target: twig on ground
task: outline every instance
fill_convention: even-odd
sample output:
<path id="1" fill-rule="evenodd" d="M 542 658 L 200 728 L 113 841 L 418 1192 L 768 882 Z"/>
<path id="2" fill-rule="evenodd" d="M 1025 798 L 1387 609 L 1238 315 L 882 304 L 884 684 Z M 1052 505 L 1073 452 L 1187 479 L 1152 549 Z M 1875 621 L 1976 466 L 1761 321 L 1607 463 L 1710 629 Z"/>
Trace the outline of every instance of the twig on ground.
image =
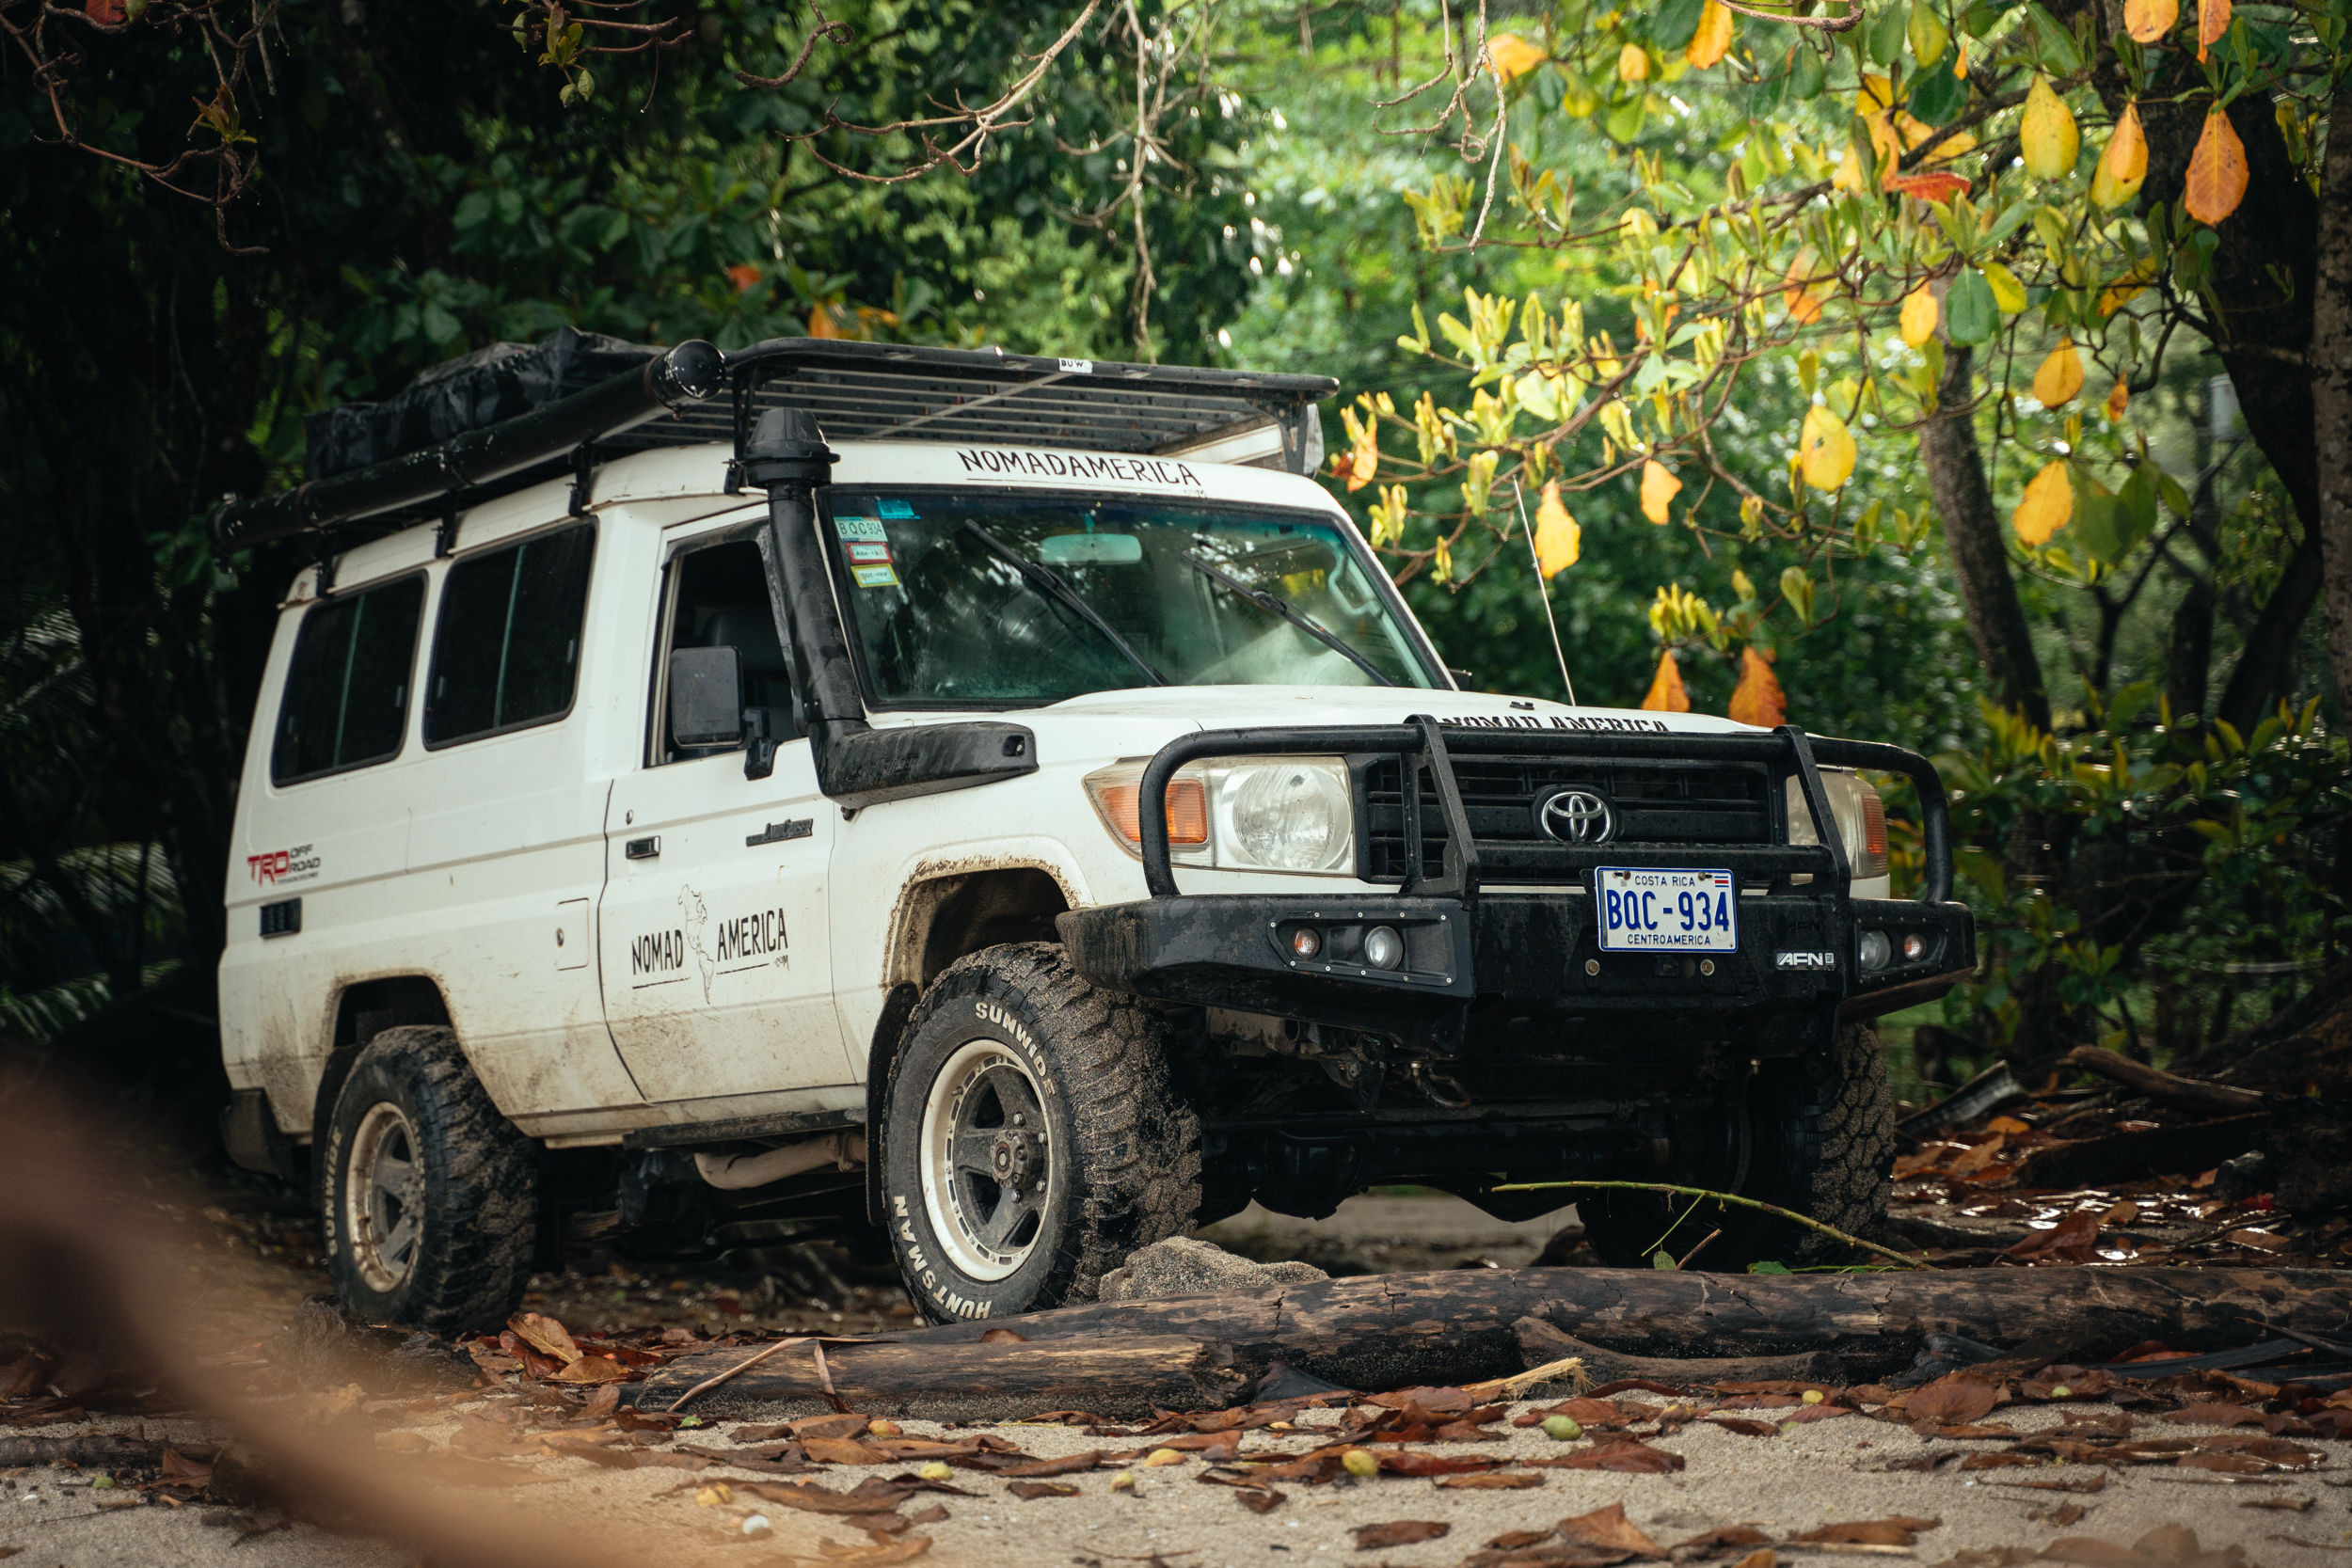
<path id="1" fill-rule="evenodd" d="M 809 1337 L 795 1337 L 780 1340 L 759 1351 L 690 1389 L 665 1409 L 665 1413 L 674 1412 L 695 1397 L 725 1382 L 753 1366 L 787 1348 L 810 1341 Z M 818 1350 L 818 1366 L 822 1367 L 821 1350 Z"/>
<path id="2" fill-rule="evenodd" d="M 1511 1192 L 1566 1189 L 1639 1191 L 1712 1199 L 1720 1203 L 1739 1205 L 1782 1218 L 1915 1270 L 1929 1268 L 1925 1261 L 1859 1238 L 1819 1221 L 1760 1200 L 1687 1185 L 1620 1180 L 1573 1180 L 1540 1182 L 1505 1184 L 1490 1190 L 1497 1192 Z"/>

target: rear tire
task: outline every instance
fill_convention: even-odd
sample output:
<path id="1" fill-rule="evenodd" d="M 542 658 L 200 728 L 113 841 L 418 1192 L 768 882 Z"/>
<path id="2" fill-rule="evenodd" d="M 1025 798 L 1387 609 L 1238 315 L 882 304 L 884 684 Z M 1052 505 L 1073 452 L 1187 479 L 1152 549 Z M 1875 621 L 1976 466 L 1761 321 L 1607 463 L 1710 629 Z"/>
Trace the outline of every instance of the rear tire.
<path id="1" fill-rule="evenodd" d="M 916 1007 L 888 1077 L 879 1154 L 887 1223 L 909 1294 L 931 1319 L 1000 1317 L 1094 1298 L 1100 1280 L 1136 1249 L 1185 1231 L 1201 1204 L 1199 1119 L 1172 1088 L 1158 1030 L 1140 1004 L 1079 978 L 1057 944 L 1035 942 L 993 947 L 966 957 L 939 975 Z"/>
<path id="2" fill-rule="evenodd" d="M 1677 1180 L 1766 1201 L 1857 1236 L 1871 1237 L 1885 1217 L 1895 1149 L 1894 1114 L 1884 1062 L 1872 1029 L 1856 1024 L 1841 1029 L 1831 1051 L 1760 1065 L 1745 1101 L 1744 1174 L 1735 1169 Z M 1853 1250 L 1830 1237 L 1752 1210 L 1660 1194 L 1601 1193 L 1578 1204 L 1589 1240 L 1605 1263 L 1620 1267 L 1648 1267 L 1653 1247 L 1683 1258 L 1715 1228 L 1723 1231 L 1692 1262 L 1696 1272 L 1740 1272 L 1761 1260 L 1798 1266 L 1846 1261 Z"/>
<path id="3" fill-rule="evenodd" d="M 520 1301 L 531 1271 L 537 1215 L 536 1147 L 499 1113 L 469 1067 L 453 1031 L 443 1027 L 399 1027 L 376 1034 L 353 1064 L 322 1137 L 323 1208 L 329 1273 L 342 1300 L 364 1318 L 447 1335 L 500 1327 Z"/>

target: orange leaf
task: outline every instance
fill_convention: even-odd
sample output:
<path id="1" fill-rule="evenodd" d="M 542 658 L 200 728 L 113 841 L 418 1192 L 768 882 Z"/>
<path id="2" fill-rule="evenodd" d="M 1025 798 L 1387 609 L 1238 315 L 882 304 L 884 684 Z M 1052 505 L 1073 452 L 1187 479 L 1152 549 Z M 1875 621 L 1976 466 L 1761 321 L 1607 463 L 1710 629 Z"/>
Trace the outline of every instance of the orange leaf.
<path id="1" fill-rule="evenodd" d="M 1734 721 L 1769 729 L 1786 721 L 1785 695 L 1765 657 L 1752 645 L 1743 649 L 1740 678 L 1729 703 L 1728 715 Z"/>
<path id="2" fill-rule="evenodd" d="M 2226 34 L 2232 19 L 2233 0 L 2198 0 L 2198 58 L 2201 63 L 2206 61 L 2209 46 Z"/>
<path id="3" fill-rule="evenodd" d="M 2044 408 L 2057 408 L 2072 400 L 2084 387 L 2085 374 L 2079 355 L 2070 339 L 2065 339 L 2046 357 L 2032 379 L 2032 393 Z"/>
<path id="4" fill-rule="evenodd" d="M 2125 0 L 2124 16 L 2126 30 L 2135 40 L 2143 43 L 2153 43 L 2167 36 L 2177 23 L 2179 12 L 2179 0 Z"/>
<path id="5" fill-rule="evenodd" d="M 812 309 L 807 325 L 808 336 L 813 339 L 827 340 L 848 339 L 850 335 L 842 329 L 833 309 L 822 303 Z"/>
<path id="6" fill-rule="evenodd" d="M 2125 416 L 2130 401 L 2129 389 L 2124 377 L 2119 375 L 2106 402 L 2106 412 L 2110 422 L 2120 422 Z"/>
<path id="7" fill-rule="evenodd" d="M 1727 50 L 1732 39 L 1734 24 L 1731 11 L 1716 0 L 1706 0 L 1699 23 L 1685 52 L 1686 61 L 1694 69 L 1705 69 L 1717 63 Z"/>
<path id="8" fill-rule="evenodd" d="M 2242 142 L 2226 116 L 2218 107 L 2210 110 L 2202 132 L 2192 152 L 2185 181 L 2185 203 L 2191 216 L 2207 225 L 2217 225 L 2236 210 L 2248 187 L 2249 172 Z"/>
<path id="9" fill-rule="evenodd" d="M 1673 498 L 1682 487 L 1681 482 L 1654 458 L 1645 461 L 1640 486 L 1641 505 L 1644 514 L 1653 524 L 1663 525 L 1669 520 L 1668 507 Z"/>
<path id="10" fill-rule="evenodd" d="M 1888 176 L 1883 182 L 1886 189 L 1899 192 L 1931 202 L 1941 202 L 1968 192 L 1972 185 L 1966 178 L 1950 172 L 1932 171 L 1929 172 Z"/>
<path id="11" fill-rule="evenodd" d="M 1493 35 L 1487 44 L 1487 63 L 1499 79 L 1507 82 L 1541 65 L 1548 57 L 1543 48 L 1510 33 Z"/>
<path id="12" fill-rule="evenodd" d="M 755 264 L 743 263 L 726 267 L 723 272 L 739 293 L 747 293 L 758 286 L 763 277 L 762 269 Z"/>
<path id="13" fill-rule="evenodd" d="M 2074 505 L 2072 483 L 2064 458 L 2049 461 L 2028 484 L 2012 515 L 2012 526 L 2020 540 L 2030 546 L 2045 545 L 2058 530 L 2071 520 Z"/>
<path id="14" fill-rule="evenodd" d="M 1641 705 L 1642 710 L 1685 712 L 1691 711 L 1690 700 L 1673 651 L 1669 649 L 1663 652 L 1652 685 Z"/>
<path id="15" fill-rule="evenodd" d="M 91 22 L 103 27 L 122 24 L 126 19 L 125 0 L 85 0 L 85 15 Z"/>

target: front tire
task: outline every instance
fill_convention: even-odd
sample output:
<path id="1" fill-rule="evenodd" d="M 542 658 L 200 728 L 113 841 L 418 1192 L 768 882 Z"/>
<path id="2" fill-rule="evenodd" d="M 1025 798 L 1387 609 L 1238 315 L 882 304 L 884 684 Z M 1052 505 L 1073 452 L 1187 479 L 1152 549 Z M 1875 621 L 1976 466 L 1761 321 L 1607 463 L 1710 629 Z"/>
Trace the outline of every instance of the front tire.
<path id="1" fill-rule="evenodd" d="M 998 1317 L 1093 1299 L 1101 1279 L 1136 1249 L 1185 1230 L 1201 1203 L 1199 1120 L 1172 1088 L 1157 1028 L 1135 1000 L 1096 988 L 1073 972 L 1059 945 L 1040 942 L 1001 945 L 965 957 L 940 975 L 919 1003 L 888 1076 L 880 1154 L 887 1222 L 908 1291 L 932 1319 Z"/>
<path id="2" fill-rule="evenodd" d="M 536 1227 L 537 1167 L 534 1146 L 497 1111 L 469 1066 L 453 1031 L 440 1027 L 400 1027 L 377 1033 L 360 1053 L 344 1081 L 323 1137 L 323 1205 L 328 1268 L 339 1295 L 365 1318 L 445 1335 L 499 1328 L 520 1302 L 530 1273 Z"/>
<path id="3" fill-rule="evenodd" d="M 1886 1215 L 1895 1149 L 1894 1114 L 1884 1062 L 1872 1030 L 1864 1024 L 1841 1028 L 1831 1051 L 1761 1065 L 1725 1141 L 1724 1169 L 1676 1178 L 1676 1181 L 1757 1198 L 1858 1236 L 1870 1238 Z M 1853 1249 L 1816 1231 L 1745 1208 L 1654 1194 L 1608 1191 L 1579 1203 L 1588 1238 L 1606 1265 L 1648 1267 L 1652 1247 L 1683 1257 L 1717 1227 L 1722 1231 L 1692 1262 L 1695 1272 L 1740 1272 L 1756 1261 L 1776 1261 L 1792 1266 L 1845 1262 Z"/>

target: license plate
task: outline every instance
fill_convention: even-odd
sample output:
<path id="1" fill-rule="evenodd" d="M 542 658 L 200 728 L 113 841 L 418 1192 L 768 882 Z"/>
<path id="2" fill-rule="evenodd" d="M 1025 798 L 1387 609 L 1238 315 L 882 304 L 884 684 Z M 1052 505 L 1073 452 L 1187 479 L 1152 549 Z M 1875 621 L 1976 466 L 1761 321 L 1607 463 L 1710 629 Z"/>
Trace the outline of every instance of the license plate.
<path id="1" fill-rule="evenodd" d="M 1603 952 L 1668 952 L 1727 953 L 1737 951 L 1736 927 L 1738 891 L 1732 873 L 1723 870 L 1598 867 L 1595 873 L 1599 919 L 1599 946 Z"/>

